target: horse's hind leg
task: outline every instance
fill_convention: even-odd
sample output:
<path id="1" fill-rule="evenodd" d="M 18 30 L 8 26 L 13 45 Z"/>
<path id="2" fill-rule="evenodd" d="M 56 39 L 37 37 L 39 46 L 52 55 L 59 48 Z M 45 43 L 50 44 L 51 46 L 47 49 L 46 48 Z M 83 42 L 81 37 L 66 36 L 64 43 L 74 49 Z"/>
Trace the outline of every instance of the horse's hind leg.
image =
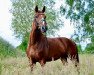
<path id="1" fill-rule="evenodd" d="M 79 63 L 79 59 L 78 54 L 74 55 L 71 55 L 71 59 L 73 63 L 74 61 L 75 66 L 77 67 Z"/>
<path id="2" fill-rule="evenodd" d="M 67 65 L 68 61 L 67 63 L 67 57 L 61 57 L 61 62 L 62 60 L 63 65 Z"/>
<path id="3" fill-rule="evenodd" d="M 80 74 L 79 67 L 79 58 L 77 53 L 76 55 L 75 55 L 71 58 L 73 62 L 74 60 L 74 63 L 78 73 L 78 75 Z"/>
<path id="4" fill-rule="evenodd" d="M 79 58 L 77 53 L 75 59 L 75 66 L 78 66 L 79 62 Z"/>

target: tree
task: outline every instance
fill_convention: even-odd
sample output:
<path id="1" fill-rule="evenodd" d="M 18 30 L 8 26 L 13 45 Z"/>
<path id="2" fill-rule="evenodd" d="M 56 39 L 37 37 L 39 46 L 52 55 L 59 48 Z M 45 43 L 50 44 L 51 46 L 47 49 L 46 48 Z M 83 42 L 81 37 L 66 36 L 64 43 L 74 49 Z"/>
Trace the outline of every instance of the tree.
<path id="1" fill-rule="evenodd" d="M 82 53 L 82 51 L 83 53 L 82 48 L 80 44 L 78 46 L 77 44 L 78 52 L 78 53 Z"/>
<path id="2" fill-rule="evenodd" d="M 92 36 L 91 39 L 91 43 L 87 44 L 86 49 L 85 47 L 85 52 L 88 53 L 94 53 L 94 36 Z"/>
<path id="3" fill-rule="evenodd" d="M 60 10 L 60 14 L 64 16 L 65 14 L 66 18 L 69 18 L 71 22 L 75 23 L 73 24 L 76 30 L 75 29 L 75 34 L 78 38 L 79 35 L 80 40 L 85 40 L 85 38 L 90 38 L 94 36 L 94 0 L 65 0 L 65 7 L 63 2 L 62 6 L 61 4 Z"/>
<path id="4" fill-rule="evenodd" d="M 94 43 L 91 43 L 87 44 L 87 45 L 85 49 L 85 53 L 94 53 Z"/>
<path id="5" fill-rule="evenodd" d="M 47 6 L 46 7 L 46 13 L 47 19 L 48 29 L 49 29 L 47 33 L 50 35 L 55 33 L 54 32 L 54 31 L 59 29 L 59 27 L 63 24 L 59 22 L 56 22 L 60 20 L 59 17 L 57 20 L 57 15 L 55 11 L 53 6 L 54 6 L 55 3 L 54 0 L 11 0 L 12 4 L 12 9 L 11 11 L 13 15 L 12 23 L 12 27 L 14 31 L 14 33 L 16 36 L 17 37 L 22 39 L 22 42 L 20 46 L 21 48 L 26 49 L 27 44 L 30 30 L 31 30 L 31 24 L 33 20 L 34 16 L 34 9 L 37 4 L 39 8 L 42 9 L 43 5 Z"/>

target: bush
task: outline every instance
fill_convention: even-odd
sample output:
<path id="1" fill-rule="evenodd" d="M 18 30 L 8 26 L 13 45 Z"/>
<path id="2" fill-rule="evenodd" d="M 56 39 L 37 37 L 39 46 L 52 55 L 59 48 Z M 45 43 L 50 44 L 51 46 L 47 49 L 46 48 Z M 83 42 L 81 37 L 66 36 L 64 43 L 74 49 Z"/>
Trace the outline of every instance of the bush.
<path id="1" fill-rule="evenodd" d="M 10 56 L 16 56 L 15 52 L 16 54 L 16 52 L 15 48 L 10 44 L 8 44 L 10 43 L 4 40 L 4 39 L 0 37 L 0 58 L 2 58 Z"/>

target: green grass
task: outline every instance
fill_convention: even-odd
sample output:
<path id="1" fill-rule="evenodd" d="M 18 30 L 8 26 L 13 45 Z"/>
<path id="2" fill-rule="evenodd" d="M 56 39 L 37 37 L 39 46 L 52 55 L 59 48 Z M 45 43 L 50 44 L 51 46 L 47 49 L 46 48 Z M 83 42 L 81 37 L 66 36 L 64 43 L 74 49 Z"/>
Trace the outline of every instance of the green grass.
<path id="1" fill-rule="evenodd" d="M 80 55 L 80 59 L 79 70 L 80 74 L 78 74 L 77 68 L 75 68 L 72 62 L 68 59 L 68 63 L 69 61 L 68 65 L 64 66 L 60 60 L 48 62 L 46 64 L 44 67 L 45 68 L 41 68 L 40 64 L 38 63 L 36 64 L 33 71 L 31 73 L 30 69 L 28 59 L 27 57 L 20 57 L 22 56 L 18 57 L 14 57 L 16 58 L 12 57 L 0 60 L 0 75 L 94 75 L 94 55 L 92 54 L 93 55 L 89 54 L 82 54 Z"/>
<path id="2" fill-rule="evenodd" d="M 15 57 L 16 55 L 16 49 L 13 47 L 15 46 L 13 46 L 8 42 L 2 38 L 0 36 L 0 58 L 2 58 L 2 59 L 6 57 L 12 57 L 10 56 Z"/>
<path id="3" fill-rule="evenodd" d="M 1 75 L 2 71 L 2 66 L 0 62 L 0 75 Z"/>

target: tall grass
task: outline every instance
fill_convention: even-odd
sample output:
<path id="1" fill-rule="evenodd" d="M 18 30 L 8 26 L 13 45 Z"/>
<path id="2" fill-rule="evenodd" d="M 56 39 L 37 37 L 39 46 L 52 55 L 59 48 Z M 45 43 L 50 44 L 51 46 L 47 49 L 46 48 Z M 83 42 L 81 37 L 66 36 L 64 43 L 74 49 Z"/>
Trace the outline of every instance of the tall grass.
<path id="1" fill-rule="evenodd" d="M 41 67 L 39 63 L 36 64 L 33 71 L 31 73 L 30 69 L 29 64 L 27 57 L 14 57 L 16 58 L 12 57 L 7 59 L 8 58 L 1 60 L 0 59 L 1 67 L 0 65 L 0 70 L 1 74 L 0 75 L 94 75 L 94 55 L 88 54 L 84 54 L 82 55 L 81 53 L 80 58 L 80 63 L 78 67 L 79 67 L 79 72 L 78 74 L 77 68 L 75 68 L 73 63 L 68 59 L 68 65 L 64 66 L 60 60 L 55 61 L 47 62 L 45 66 L 42 68 Z"/>
<path id="2" fill-rule="evenodd" d="M 1 75 L 2 71 L 2 66 L 0 62 L 0 75 Z"/>

